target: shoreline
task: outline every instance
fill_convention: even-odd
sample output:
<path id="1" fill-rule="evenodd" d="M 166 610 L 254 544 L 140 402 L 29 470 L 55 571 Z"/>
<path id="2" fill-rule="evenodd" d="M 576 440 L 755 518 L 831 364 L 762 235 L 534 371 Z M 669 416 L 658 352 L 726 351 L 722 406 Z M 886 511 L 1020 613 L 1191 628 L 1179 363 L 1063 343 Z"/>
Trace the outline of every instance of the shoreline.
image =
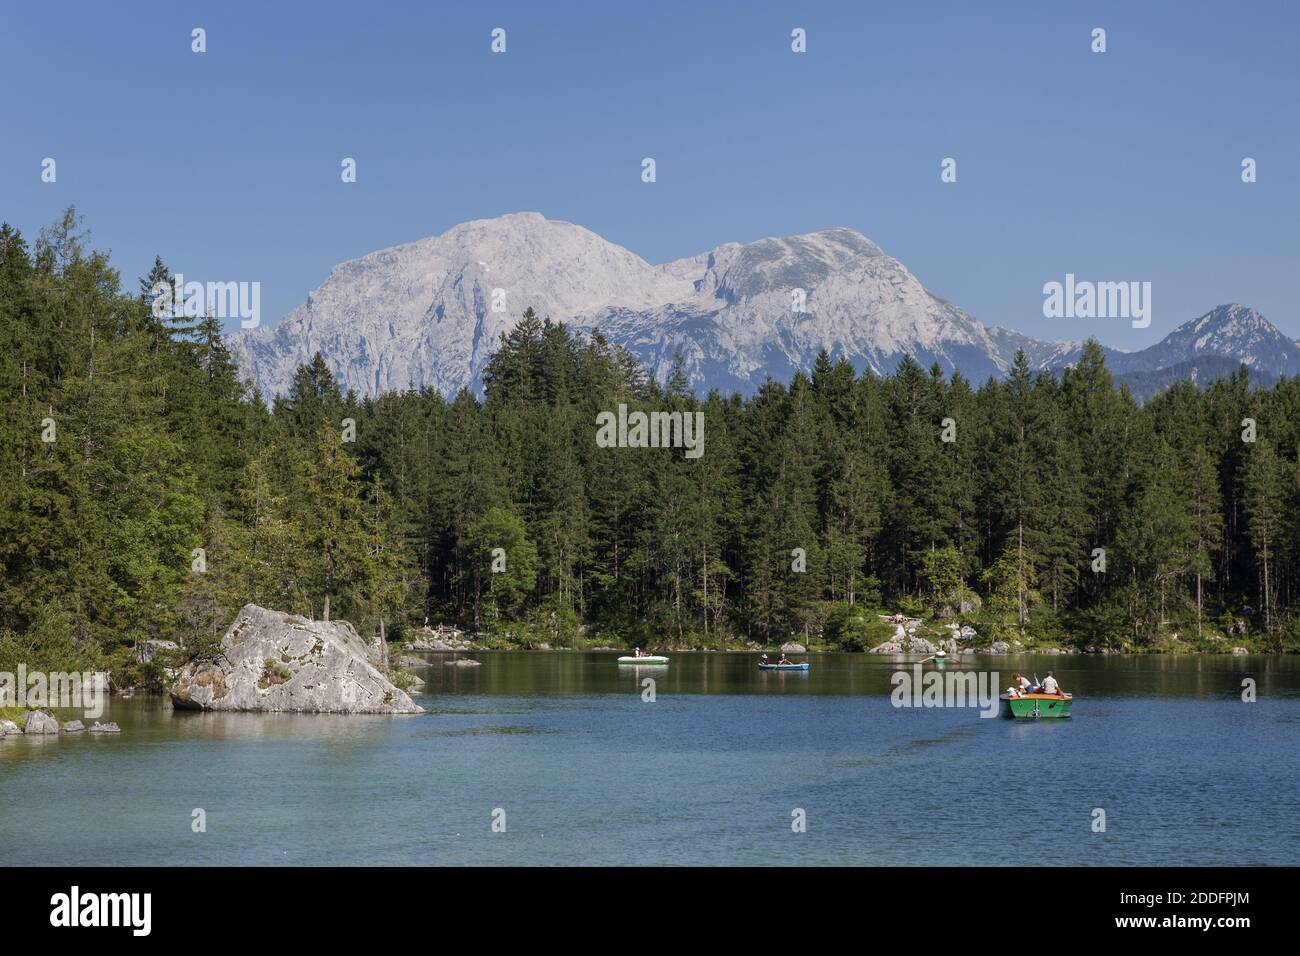
<path id="1" fill-rule="evenodd" d="M 1031 648 L 1011 651 L 991 651 L 987 649 L 968 649 L 949 654 L 949 659 L 972 657 L 1015 657 L 1032 656 L 1055 657 L 1121 657 L 1125 658 L 1172 657 L 1287 657 L 1298 656 L 1296 652 L 1282 651 L 1260 651 L 1248 650 L 1245 654 L 1226 651 L 1166 650 L 1124 651 L 1110 650 L 1092 651 L 1060 648 L 1044 649 Z M 518 647 L 435 649 L 402 647 L 401 654 L 431 654 L 454 655 L 516 653 L 557 654 L 594 653 L 626 654 L 629 649 L 603 647 L 597 648 L 534 648 Z M 929 656 L 921 651 L 896 653 L 864 651 L 847 651 L 835 648 L 813 648 L 804 651 L 786 652 L 798 656 L 817 654 L 839 654 L 857 657 L 874 657 L 892 659 Z M 756 655 L 781 649 L 779 644 L 760 648 L 661 648 L 656 652 L 664 654 L 704 653 L 746 655 Z"/>

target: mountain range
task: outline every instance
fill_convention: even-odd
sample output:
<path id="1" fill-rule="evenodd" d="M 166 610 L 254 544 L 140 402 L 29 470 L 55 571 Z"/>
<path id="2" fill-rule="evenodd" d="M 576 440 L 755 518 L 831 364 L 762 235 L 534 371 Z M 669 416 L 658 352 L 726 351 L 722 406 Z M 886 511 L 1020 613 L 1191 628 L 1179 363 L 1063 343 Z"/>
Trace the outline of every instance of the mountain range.
<path id="1" fill-rule="evenodd" d="M 630 350 L 662 380 L 679 354 L 695 388 L 751 393 L 769 377 L 786 382 L 796 369 L 809 369 L 822 348 L 864 370 L 887 374 L 906 353 L 928 367 L 933 361 L 976 382 L 1005 374 L 1020 348 L 1034 369 L 1058 369 L 1076 361 L 1083 343 L 1043 341 L 997 326 L 985 326 L 966 311 L 926 290 L 904 265 L 857 231 L 840 227 L 805 235 L 724 244 L 706 253 L 656 266 L 580 226 L 526 212 L 464 223 L 436 236 L 386 249 L 334 266 L 325 282 L 275 327 L 235 331 L 229 341 L 241 368 L 268 397 L 287 392 L 295 369 L 319 351 L 343 386 L 365 397 L 396 389 L 431 387 L 449 395 L 466 386 L 477 390 L 490 353 L 527 307 L 582 331 L 600 330 L 607 339 Z M 1135 353 L 1106 349 L 1107 365 L 1142 398 L 1179 377 L 1206 381 L 1246 363 L 1257 381 L 1300 373 L 1300 348 L 1255 310 L 1236 304 L 1220 306 L 1178 327 L 1159 343 Z"/>

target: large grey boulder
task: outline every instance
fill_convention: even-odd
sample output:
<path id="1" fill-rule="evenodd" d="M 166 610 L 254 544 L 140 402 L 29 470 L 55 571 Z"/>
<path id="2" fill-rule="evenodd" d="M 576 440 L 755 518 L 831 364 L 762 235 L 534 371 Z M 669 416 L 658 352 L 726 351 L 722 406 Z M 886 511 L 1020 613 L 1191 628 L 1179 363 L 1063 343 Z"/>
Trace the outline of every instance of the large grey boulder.
<path id="1" fill-rule="evenodd" d="M 780 649 L 783 653 L 790 654 L 802 654 L 806 653 L 806 647 L 803 645 L 796 642 L 789 642 L 782 645 Z"/>
<path id="2" fill-rule="evenodd" d="M 83 732 L 85 729 L 84 723 L 79 720 L 72 720 L 62 724 L 62 729 L 64 733 L 76 733 Z"/>
<path id="3" fill-rule="evenodd" d="M 59 730 L 58 722 L 51 716 L 41 711 L 34 711 L 27 712 L 24 731 L 28 735 L 43 735 L 58 734 Z"/>
<path id="4" fill-rule="evenodd" d="M 195 662 L 184 667 L 170 693 L 175 708 L 229 711 L 374 714 L 418 713 L 423 711 L 377 667 L 381 650 L 363 640 L 350 624 L 342 621 L 324 622 L 247 604 L 222 639 L 222 657 L 214 662 Z"/>
<path id="5" fill-rule="evenodd" d="M 19 735 L 23 734 L 23 730 L 12 720 L 0 720 L 0 737 L 8 735 Z"/>

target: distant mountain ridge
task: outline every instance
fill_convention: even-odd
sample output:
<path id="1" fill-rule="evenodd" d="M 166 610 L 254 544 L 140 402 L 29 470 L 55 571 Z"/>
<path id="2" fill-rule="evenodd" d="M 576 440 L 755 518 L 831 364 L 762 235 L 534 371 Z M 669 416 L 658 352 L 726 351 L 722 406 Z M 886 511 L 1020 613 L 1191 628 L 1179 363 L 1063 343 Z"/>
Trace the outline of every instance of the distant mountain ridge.
<path id="1" fill-rule="evenodd" d="M 1300 374 L 1300 345 L 1284 335 L 1257 311 L 1238 303 L 1219 306 L 1199 317 L 1181 325 L 1155 345 L 1133 353 L 1115 353 L 1114 357 L 1108 355 L 1108 363 L 1116 374 L 1157 371 L 1207 358 L 1227 358 L 1261 373 L 1276 376 Z"/>
<path id="2" fill-rule="evenodd" d="M 1187 381 L 1203 388 L 1218 379 L 1226 378 L 1234 374 L 1242 367 L 1243 363 L 1233 358 L 1222 356 L 1205 356 L 1154 370 L 1130 371 L 1116 375 L 1118 382 L 1128 388 L 1130 393 L 1142 403 L 1180 381 Z M 1257 388 L 1270 388 L 1280 380 L 1278 375 L 1255 368 L 1250 371 L 1250 385 Z"/>
<path id="3" fill-rule="evenodd" d="M 905 354 L 976 381 L 1004 374 L 1021 348 L 1035 369 L 1059 369 L 1077 360 L 1082 342 L 1046 342 L 997 326 L 986 327 L 963 309 L 927 291 L 905 266 L 857 231 L 839 227 L 805 235 L 724 244 L 707 252 L 657 266 L 579 226 L 528 212 L 459 224 L 443 234 L 376 252 L 334 267 L 325 282 L 275 327 L 235 332 L 229 338 L 240 367 L 269 396 L 287 391 L 295 369 L 319 351 L 343 385 L 362 396 L 428 386 L 447 394 L 480 386 L 483 369 L 501 334 L 512 328 L 526 307 L 583 331 L 596 331 L 632 352 L 662 381 L 679 355 L 694 387 L 753 392 L 769 377 L 785 382 L 797 369 L 809 369 L 822 348 L 859 369 L 887 374 Z M 1118 375 L 1152 373 L 1207 359 L 1230 359 L 1271 375 L 1300 374 L 1300 349 L 1251 308 L 1226 304 L 1180 327 L 1159 343 L 1135 353 L 1106 349 L 1107 362 Z"/>

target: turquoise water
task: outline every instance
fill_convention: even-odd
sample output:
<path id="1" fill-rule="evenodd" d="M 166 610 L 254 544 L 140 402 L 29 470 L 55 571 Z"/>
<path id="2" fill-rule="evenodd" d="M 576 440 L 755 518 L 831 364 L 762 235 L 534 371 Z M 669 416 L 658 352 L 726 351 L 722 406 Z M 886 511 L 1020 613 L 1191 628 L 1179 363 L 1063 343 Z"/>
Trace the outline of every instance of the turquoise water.
<path id="1" fill-rule="evenodd" d="M 811 655 L 811 673 L 758 673 L 752 655 L 678 653 L 668 668 L 620 669 L 611 654 L 482 653 L 482 668 L 445 668 L 442 655 L 427 655 L 425 716 L 361 717 L 175 714 L 160 699 L 113 700 L 106 717 L 122 724 L 121 737 L 0 738 L 0 860 L 12 864 L 761 864 L 1003 864 L 1031 855 L 1043 862 L 1092 865 L 1300 864 L 1300 661 L 1282 657 L 985 658 L 973 666 L 998 670 L 1004 687 L 1013 668 L 1043 674 L 1050 666 L 1075 697 L 1073 720 L 1047 723 L 981 719 L 973 709 L 898 709 L 888 699 L 896 663 L 863 655 Z M 1244 676 L 1258 681 L 1258 703 L 1240 701 Z M 206 833 L 191 831 L 194 808 L 206 811 Z M 655 701 L 643 702 L 641 679 L 655 678 Z M 794 809 L 806 812 L 806 832 L 791 831 Z M 1092 832 L 1095 807 L 1106 813 L 1106 832 Z M 504 811 L 505 833 L 491 829 L 497 808 Z"/>

